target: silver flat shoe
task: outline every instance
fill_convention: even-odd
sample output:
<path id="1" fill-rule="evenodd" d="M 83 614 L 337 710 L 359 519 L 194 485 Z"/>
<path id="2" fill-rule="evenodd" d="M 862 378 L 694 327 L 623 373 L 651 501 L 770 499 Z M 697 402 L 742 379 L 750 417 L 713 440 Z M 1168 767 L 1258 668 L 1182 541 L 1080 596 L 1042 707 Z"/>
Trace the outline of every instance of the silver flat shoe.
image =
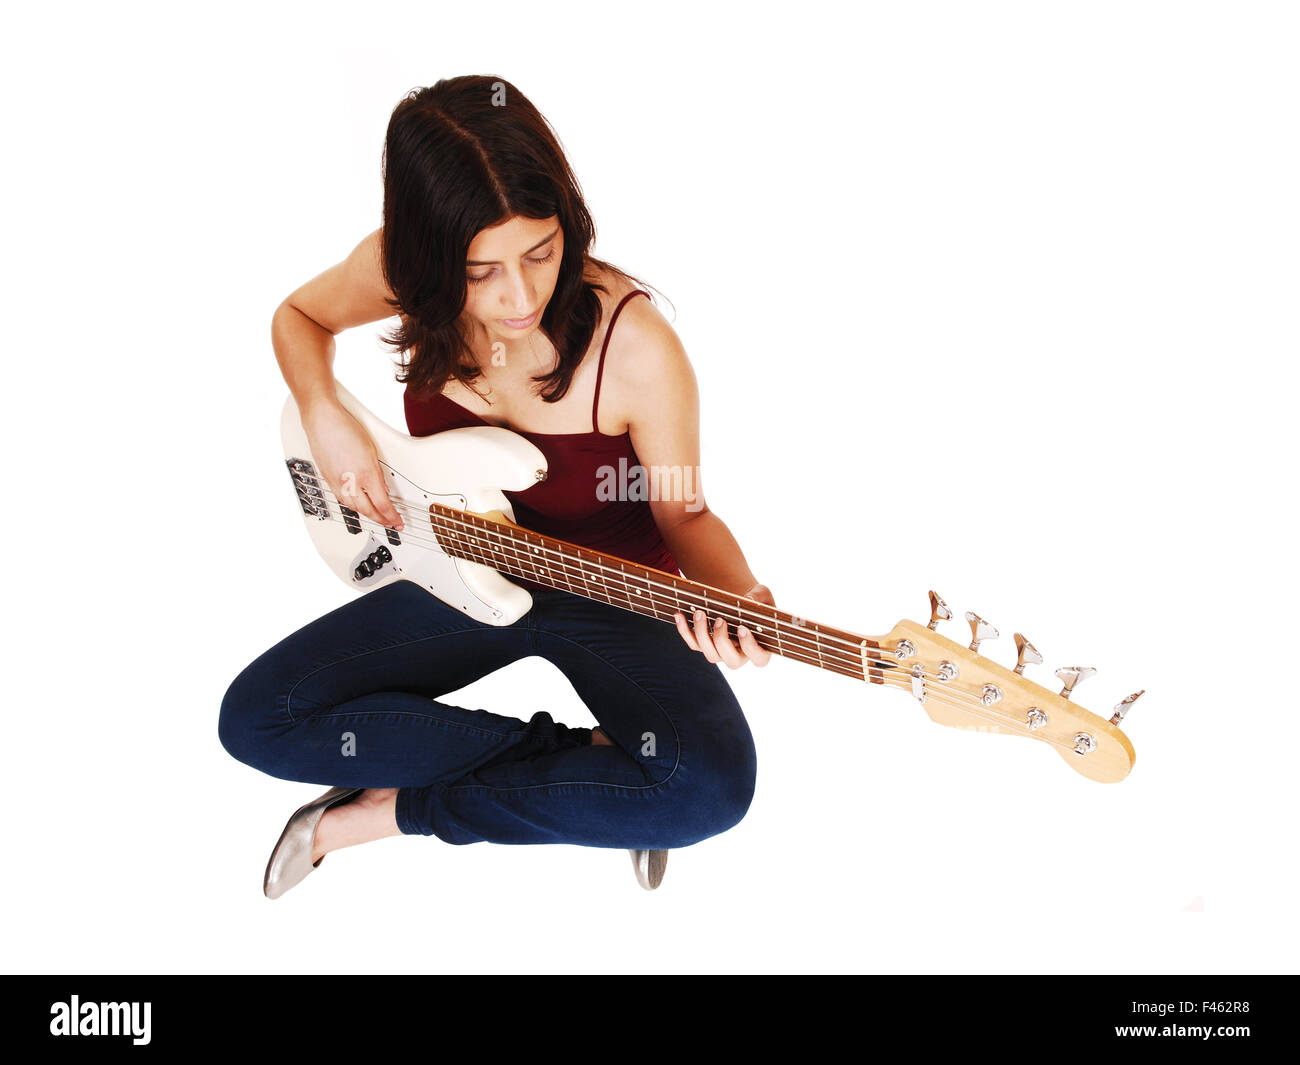
<path id="1" fill-rule="evenodd" d="M 647 890 L 653 890 L 659 887 L 665 873 L 668 854 L 668 850 L 629 850 L 631 855 L 638 883 Z"/>
<path id="2" fill-rule="evenodd" d="M 313 864 L 311 859 L 316 829 L 321 818 L 327 810 L 358 796 L 365 788 L 334 787 L 311 802 L 299 808 L 289 819 L 269 859 L 264 878 L 264 895 L 270 899 L 276 899 L 299 883 L 323 862 L 323 857 Z"/>

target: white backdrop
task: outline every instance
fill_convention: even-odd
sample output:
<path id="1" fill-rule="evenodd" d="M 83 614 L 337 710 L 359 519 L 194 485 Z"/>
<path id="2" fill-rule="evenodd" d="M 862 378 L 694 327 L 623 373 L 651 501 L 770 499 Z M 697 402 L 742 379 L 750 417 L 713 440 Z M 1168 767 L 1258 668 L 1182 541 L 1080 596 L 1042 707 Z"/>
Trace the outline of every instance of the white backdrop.
<path id="1" fill-rule="evenodd" d="M 5 452 L 9 465 L 7 680 L 6 970 L 41 972 L 331 972 L 504 971 L 1276 972 L 1296 970 L 1294 736 L 1294 393 L 1297 380 L 1297 19 L 1291 4 L 1090 3 L 705 4 L 224 4 L 200 14 L 166 5 L 71 5 L 18 16 L 3 77 L 7 135 Z M 261 896 L 262 868 L 288 814 L 322 788 L 269 778 L 229 758 L 216 737 L 221 696 L 249 659 L 350 595 L 313 552 L 284 474 L 276 421 L 286 393 L 270 344 L 271 312 L 290 290 L 338 261 L 381 221 L 380 152 L 389 111 L 409 89 L 462 73 L 499 74 L 520 87 L 557 128 L 598 222 L 598 253 L 655 284 L 699 375 L 706 494 L 784 610 L 871 635 L 926 614 L 929 587 L 1002 629 L 989 655 L 1013 662 L 1012 631 L 1025 631 L 1047 658 L 1036 679 L 1065 664 L 1098 666 L 1077 701 L 1104 716 L 1129 691 L 1147 690 L 1125 725 L 1139 758 L 1127 782 L 1091 784 L 1042 745 L 936 727 L 908 697 L 784 660 L 728 673 L 756 734 L 760 778 L 749 816 L 731 832 L 673 854 L 660 891 L 638 889 L 625 853 L 574 847 L 454 846 L 406 836 L 339 852 L 279 902 Z M 531 658 L 457 693 L 461 705 L 592 724 L 563 675 Z M 402 428 L 401 393 L 375 325 L 341 335 L 335 373 L 375 413 Z"/>

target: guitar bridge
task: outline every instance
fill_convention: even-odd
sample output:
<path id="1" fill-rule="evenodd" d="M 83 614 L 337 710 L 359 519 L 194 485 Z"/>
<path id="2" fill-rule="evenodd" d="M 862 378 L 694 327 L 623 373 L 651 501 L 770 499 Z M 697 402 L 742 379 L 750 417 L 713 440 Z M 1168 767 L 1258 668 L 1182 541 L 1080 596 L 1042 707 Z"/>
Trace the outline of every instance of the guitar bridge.
<path id="1" fill-rule="evenodd" d="M 328 505 L 323 495 L 313 463 L 308 460 L 292 458 L 285 461 L 301 507 L 305 515 L 322 519 L 329 518 Z"/>

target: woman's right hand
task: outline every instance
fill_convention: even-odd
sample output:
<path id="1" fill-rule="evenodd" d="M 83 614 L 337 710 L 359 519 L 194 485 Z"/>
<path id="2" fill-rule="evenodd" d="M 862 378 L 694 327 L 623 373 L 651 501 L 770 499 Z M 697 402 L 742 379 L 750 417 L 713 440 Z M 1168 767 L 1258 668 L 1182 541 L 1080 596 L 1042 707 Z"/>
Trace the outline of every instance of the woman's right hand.
<path id="1" fill-rule="evenodd" d="M 361 424 L 337 402 L 319 401 L 301 412 L 301 420 L 318 473 L 339 502 L 374 522 L 401 531 L 404 523 L 389 497 L 373 442 Z"/>

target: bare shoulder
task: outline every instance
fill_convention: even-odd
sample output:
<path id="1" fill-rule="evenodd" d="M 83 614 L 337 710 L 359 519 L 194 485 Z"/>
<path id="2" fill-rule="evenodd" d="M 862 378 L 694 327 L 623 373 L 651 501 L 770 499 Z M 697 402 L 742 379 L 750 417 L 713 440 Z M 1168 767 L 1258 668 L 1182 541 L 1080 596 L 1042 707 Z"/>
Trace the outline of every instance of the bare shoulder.
<path id="1" fill-rule="evenodd" d="M 650 298 L 636 297 L 625 302 L 610 335 L 605 358 L 599 413 L 602 429 L 616 433 L 626 431 L 630 422 L 668 416 L 668 406 L 695 405 L 696 380 L 689 358 L 675 330 Z M 620 280 L 619 286 L 610 285 L 611 313 L 625 295 L 637 287 Z"/>
<path id="2" fill-rule="evenodd" d="M 343 260 L 302 285 L 289 295 L 284 302 L 292 306 L 335 335 L 347 329 L 392 317 L 398 313 L 393 305 L 395 300 L 384 280 L 381 261 L 382 247 L 382 228 L 363 238 Z"/>

